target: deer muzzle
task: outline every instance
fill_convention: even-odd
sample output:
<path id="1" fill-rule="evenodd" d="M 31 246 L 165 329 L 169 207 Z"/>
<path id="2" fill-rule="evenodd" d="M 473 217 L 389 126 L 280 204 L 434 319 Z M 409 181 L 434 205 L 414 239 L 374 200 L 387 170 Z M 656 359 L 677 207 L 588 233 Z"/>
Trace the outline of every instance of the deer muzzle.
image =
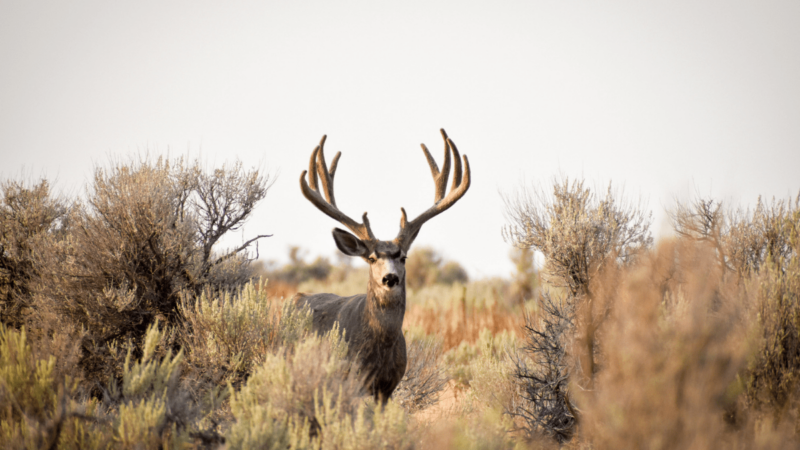
<path id="1" fill-rule="evenodd" d="M 399 284 L 400 280 L 398 276 L 393 273 L 392 273 L 385 275 L 382 279 L 382 284 L 387 287 L 391 288 Z"/>

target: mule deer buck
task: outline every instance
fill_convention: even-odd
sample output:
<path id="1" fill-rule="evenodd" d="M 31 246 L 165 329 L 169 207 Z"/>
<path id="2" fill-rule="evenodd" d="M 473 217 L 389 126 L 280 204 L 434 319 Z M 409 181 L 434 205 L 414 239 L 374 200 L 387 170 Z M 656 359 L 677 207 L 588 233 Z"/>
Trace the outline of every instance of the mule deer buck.
<path id="1" fill-rule="evenodd" d="M 456 146 L 442 128 L 441 133 L 444 140 L 444 162 L 441 172 L 425 145 L 421 144 L 435 183 L 435 197 L 433 205 L 413 220 L 407 220 L 406 211 L 401 207 L 400 230 L 396 238 L 390 241 L 379 240 L 374 236 L 365 211 L 360 224 L 338 209 L 334 195 L 333 181 L 341 152 L 337 153 L 328 169 L 324 156 L 325 135 L 311 155 L 308 171 L 303 171 L 300 181 L 302 193 L 317 208 L 349 229 L 353 234 L 338 228 L 332 230 L 334 240 L 340 251 L 347 255 L 361 257 L 369 264 L 369 280 L 366 294 L 344 297 L 329 293 L 307 295 L 300 292 L 294 299 L 300 305 L 308 305 L 313 312 L 313 329 L 321 333 L 328 332 L 337 321 L 349 346 L 349 357 L 357 361 L 366 384 L 366 390 L 377 400 L 386 402 L 405 374 L 407 360 L 406 345 L 402 330 L 406 301 L 405 278 L 405 264 L 408 251 L 424 223 L 454 205 L 466 192 L 470 185 L 470 170 L 467 157 L 463 155 L 463 165 Z M 445 196 L 451 163 L 450 153 L 454 154 L 454 174 L 450 192 Z"/>

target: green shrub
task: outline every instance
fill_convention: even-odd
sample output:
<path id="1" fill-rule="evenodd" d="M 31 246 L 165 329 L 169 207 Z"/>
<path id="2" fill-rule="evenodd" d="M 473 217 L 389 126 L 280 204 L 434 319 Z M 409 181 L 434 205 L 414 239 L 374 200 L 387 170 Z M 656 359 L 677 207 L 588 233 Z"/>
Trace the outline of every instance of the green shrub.
<path id="1" fill-rule="evenodd" d="M 295 345 L 294 349 L 266 355 L 264 363 L 257 368 L 240 391 L 232 394 L 230 407 L 235 420 L 226 435 L 228 447 L 235 448 L 406 448 L 411 440 L 405 432 L 405 416 L 400 406 L 391 401 L 384 409 L 363 393 L 362 383 L 351 364 L 346 359 L 347 345 L 336 327 L 325 336 L 310 334 Z"/>
<path id="2" fill-rule="evenodd" d="M 5 448 L 61 448 L 74 449 L 182 447 L 194 441 L 190 434 L 195 427 L 201 412 L 190 397 L 188 387 L 180 381 L 183 352 L 173 356 L 168 349 L 164 357 L 157 347 L 162 346 L 167 338 L 156 323 L 148 329 L 143 347 L 144 356 L 135 362 L 129 349 L 125 360 L 121 386 L 112 380 L 104 400 L 87 399 L 79 394 L 76 379 L 56 370 L 55 357 L 37 358 L 27 340 L 24 328 L 20 333 L 0 325 L 0 419 L 0 440 Z"/>
<path id="3" fill-rule="evenodd" d="M 158 357 L 157 347 L 165 342 L 165 333 L 159 330 L 157 322 L 148 328 L 142 347 L 143 357 L 135 363 L 132 359 L 132 350 L 128 350 L 125 360 L 121 390 L 112 379 L 106 406 L 113 414 L 113 441 L 122 448 L 138 448 L 142 446 L 153 448 L 161 446 L 178 447 L 191 441 L 186 425 L 193 424 L 200 412 L 189 395 L 188 387 L 182 385 L 180 377 L 184 356 L 182 349 L 175 355 L 168 349 L 162 359 Z"/>
<path id="4" fill-rule="evenodd" d="M 215 385 L 231 382 L 235 387 L 250 374 L 253 368 L 264 362 L 266 355 L 284 347 L 291 347 L 311 330 L 311 314 L 309 309 L 299 309 L 290 301 L 285 301 L 280 305 L 267 296 L 266 283 L 251 281 L 235 292 L 203 292 L 197 299 L 188 294 L 182 301 L 180 311 L 185 320 L 182 336 L 182 344 L 190 350 L 187 356 L 190 364 L 201 377 Z"/>
<path id="5" fill-rule="evenodd" d="M 320 426 L 320 437 L 314 444 L 318 445 L 320 449 L 362 449 L 366 450 L 379 448 L 386 449 L 408 449 L 413 447 L 414 440 L 408 432 L 406 415 L 402 407 L 394 402 L 390 402 L 383 406 L 370 401 L 359 403 L 354 414 L 345 410 L 341 406 L 342 396 L 333 396 L 328 390 L 322 390 L 321 401 L 316 403 L 316 413 Z"/>
<path id="6" fill-rule="evenodd" d="M 63 410 L 66 406 L 66 397 L 75 392 L 75 381 L 70 379 L 56 380 L 55 375 L 55 357 L 51 355 L 45 359 L 36 358 L 27 340 L 25 329 L 17 331 L 0 324 L 0 406 L 0 441 L 11 447 L 41 448 L 50 445 L 58 436 L 57 429 L 63 419 Z"/>

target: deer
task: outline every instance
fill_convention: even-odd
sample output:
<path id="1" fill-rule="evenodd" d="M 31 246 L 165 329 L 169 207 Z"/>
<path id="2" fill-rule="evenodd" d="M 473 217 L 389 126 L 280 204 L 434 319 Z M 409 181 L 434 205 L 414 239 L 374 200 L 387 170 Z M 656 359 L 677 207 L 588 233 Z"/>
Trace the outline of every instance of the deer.
<path id="1" fill-rule="evenodd" d="M 293 299 L 298 305 L 310 307 L 312 315 L 312 330 L 321 334 L 329 332 L 337 323 L 348 345 L 348 359 L 356 362 L 364 381 L 364 390 L 378 402 L 386 403 L 404 376 L 407 363 L 406 344 L 402 329 L 406 305 L 405 264 L 409 250 L 424 223 L 448 209 L 464 196 L 470 186 L 471 174 L 467 156 L 463 154 L 463 164 L 456 145 L 441 128 L 444 145 L 444 161 L 441 171 L 425 145 L 421 146 L 430 168 L 435 187 L 434 204 L 412 220 L 408 220 L 405 209 L 401 207 L 400 229 L 396 237 L 389 241 L 377 239 L 370 228 L 370 223 L 364 211 L 361 224 L 350 218 L 337 207 L 334 195 L 334 178 L 341 152 L 336 153 L 328 169 L 324 155 L 325 134 L 311 155 L 308 170 L 302 172 L 300 180 L 302 194 L 318 209 L 351 231 L 335 228 L 331 231 L 338 249 L 345 255 L 362 258 L 369 266 L 369 278 L 366 294 L 344 297 L 331 293 L 306 294 L 298 293 Z M 452 154 L 454 163 L 453 178 L 450 192 L 446 193 Z"/>

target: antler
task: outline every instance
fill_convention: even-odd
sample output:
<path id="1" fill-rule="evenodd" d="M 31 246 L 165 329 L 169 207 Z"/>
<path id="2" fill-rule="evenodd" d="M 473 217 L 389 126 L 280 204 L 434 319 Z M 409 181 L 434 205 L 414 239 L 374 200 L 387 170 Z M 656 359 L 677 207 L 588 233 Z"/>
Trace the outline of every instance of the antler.
<path id="1" fill-rule="evenodd" d="M 300 180 L 302 193 L 311 203 L 324 213 L 348 228 L 361 240 L 375 240 L 365 211 L 362 217 L 363 223 L 356 222 L 340 211 L 336 205 L 333 188 L 333 180 L 341 152 L 336 153 L 329 171 L 326 165 L 324 155 L 324 145 L 327 136 L 325 134 L 311 155 L 308 171 L 303 171 Z M 325 198 L 322 197 L 317 181 L 317 175 L 320 178 Z M 306 183 L 306 173 L 310 174 Z"/>
<path id="2" fill-rule="evenodd" d="M 467 156 L 463 156 L 464 171 L 462 176 L 462 162 L 457 148 L 453 142 L 447 135 L 444 129 L 440 129 L 445 144 L 444 153 L 444 161 L 441 172 L 425 144 L 420 144 L 430 167 L 435 186 L 435 194 L 434 205 L 409 223 L 405 210 L 401 208 L 402 215 L 399 232 L 395 242 L 402 247 L 407 250 L 419 232 L 423 224 L 432 218 L 448 209 L 464 195 L 470 186 L 471 174 Z M 454 155 L 454 175 L 449 194 L 445 196 L 446 186 L 450 169 L 450 151 Z"/>

